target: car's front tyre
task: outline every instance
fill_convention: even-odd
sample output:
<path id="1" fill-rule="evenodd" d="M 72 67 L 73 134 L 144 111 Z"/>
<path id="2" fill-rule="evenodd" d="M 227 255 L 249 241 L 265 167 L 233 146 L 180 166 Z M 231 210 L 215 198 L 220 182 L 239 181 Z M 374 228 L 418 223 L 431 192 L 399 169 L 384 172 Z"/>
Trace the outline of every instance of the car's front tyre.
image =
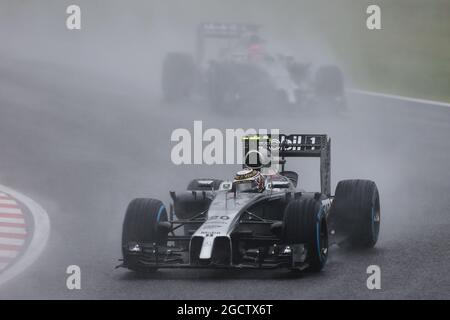
<path id="1" fill-rule="evenodd" d="M 155 268 L 151 269 L 143 267 L 139 262 L 139 245 L 143 243 L 150 244 L 163 245 L 167 245 L 167 234 L 161 231 L 158 227 L 158 222 L 167 221 L 167 212 L 165 206 L 161 201 L 155 199 L 139 198 L 130 202 L 125 215 L 122 232 L 122 249 L 124 264 L 127 268 L 140 273 L 144 273 L 157 270 Z"/>
<path id="2" fill-rule="evenodd" d="M 289 203 L 285 210 L 284 217 L 284 225 L 283 234 L 284 242 L 289 245 L 294 245 L 301 244 L 305 245 L 307 252 L 306 262 L 308 271 L 318 272 L 322 270 L 328 258 L 328 230 L 326 218 L 320 200 L 312 199 L 301 199 L 295 200 Z"/>

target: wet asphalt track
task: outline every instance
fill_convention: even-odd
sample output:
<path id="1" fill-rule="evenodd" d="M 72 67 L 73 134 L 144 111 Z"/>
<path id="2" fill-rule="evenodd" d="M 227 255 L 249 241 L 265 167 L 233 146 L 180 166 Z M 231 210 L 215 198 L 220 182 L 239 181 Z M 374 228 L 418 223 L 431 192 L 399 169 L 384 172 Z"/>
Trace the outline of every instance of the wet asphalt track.
<path id="1" fill-rule="evenodd" d="M 47 249 L 37 262 L 23 274 L 0 288 L 0 299 L 30 298 L 181 299 L 311 299 L 334 298 L 354 299 L 413 298 L 450 298 L 450 248 L 450 109 L 357 95 L 349 95 L 349 112 L 338 117 L 321 114 L 303 115 L 299 112 L 268 111 L 256 116 L 243 116 L 235 111 L 229 114 L 213 112 L 201 103 L 171 106 L 165 105 L 154 95 L 120 80 L 91 74 L 86 70 L 68 75 L 68 71 L 49 64 L 39 64 L 3 59 L 0 68 L 0 181 L 32 197 L 43 205 L 50 215 L 52 231 Z M 120 231 L 124 211 L 131 198 L 139 196 L 153 196 L 167 201 L 169 189 L 181 190 L 189 179 L 199 176 L 230 176 L 238 167 L 175 166 L 170 163 L 170 134 L 174 128 L 192 128 L 194 120 L 204 120 L 204 128 L 279 128 L 284 132 L 324 132 L 332 136 L 332 167 L 333 189 L 338 180 L 353 177 L 374 179 L 380 188 L 382 211 L 382 226 L 380 240 L 376 248 L 366 252 L 345 252 L 336 248 L 332 250 L 328 264 L 321 274 L 294 276 L 284 271 L 221 271 L 163 270 L 144 280 L 125 270 L 113 270 L 120 255 Z M 299 171 L 305 188 L 317 188 L 318 175 L 309 171 L 318 168 L 293 160 L 288 163 L 289 168 Z M 65 286 L 65 268 L 72 264 L 80 265 L 82 272 L 82 291 L 68 291 Z M 372 264 L 380 265 L 382 272 L 382 291 L 369 291 L 366 287 L 366 267 Z"/>

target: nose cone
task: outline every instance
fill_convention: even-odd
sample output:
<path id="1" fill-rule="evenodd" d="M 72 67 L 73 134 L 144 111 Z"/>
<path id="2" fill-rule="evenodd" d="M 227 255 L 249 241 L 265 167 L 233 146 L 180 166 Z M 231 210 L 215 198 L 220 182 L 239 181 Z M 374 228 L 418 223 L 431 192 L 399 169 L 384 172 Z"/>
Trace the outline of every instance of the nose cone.
<path id="1" fill-rule="evenodd" d="M 198 263 L 202 265 L 230 265 L 232 261 L 231 252 L 231 239 L 226 236 L 210 236 L 204 238 L 198 259 Z"/>
<path id="2" fill-rule="evenodd" d="M 199 257 L 199 259 L 203 260 L 207 260 L 212 258 L 212 252 L 213 250 L 215 237 L 211 235 L 207 235 L 204 239 L 202 245 Z"/>

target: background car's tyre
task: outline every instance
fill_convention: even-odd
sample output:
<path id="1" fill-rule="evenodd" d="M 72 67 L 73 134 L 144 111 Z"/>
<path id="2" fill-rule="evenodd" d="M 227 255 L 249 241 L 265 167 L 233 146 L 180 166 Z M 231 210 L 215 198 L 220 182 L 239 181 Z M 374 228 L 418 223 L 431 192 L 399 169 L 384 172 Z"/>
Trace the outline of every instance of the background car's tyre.
<path id="1" fill-rule="evenodd" d="M 217 110 L 230 111 L 229 108 L 235 106 L 239 101 L 239 91 L 236 85 L 236 81 L 234 73 L 234 65 L 226 63 L 213 62 L 207 72 L 207 96 L 211 107 Z"/>
<path id="2" fill-rule="evenodd" d="M 317 96 L 330 98 L 343 97 L 344 95 L 344 80 L 342 72 L 339 67 L 331 65 L 327 66 L 322 66 L 317 70 L 315 78 L 315 91 Z"/>
<path id="3" fill-rule="evenodd" d="M 169 102 L 175 102 L 188 97 L 193 91 L 197 77 L 197 68 L 194 59 L 191 55 L 184 53 L 173 52 L 167 54 L 163 62 L 162 75 L 162 87 L 164 99 Z"/>
<path id="4" fill-rule="evenodd" d="M 134 261 L 134 257 L 128 250 L 130 243 L 155 243 L 159 245 L 167 245 L 167 234 L 161 232 L 158 228 L 158 222 L 163 221 L 167 221 L 167 214 L 165 206 L 161 201 L 154 199 L 138 198 L 130 202 L 125 215 L 122 232 L 122 251 L 125 265 L 130 269 L 140 272 L 150 271 L 141 267 Z"/>
<path id="5" fill-rule="evenodd" d="M 336 229 L 337 234 L 343 234 L 346 240 L 341 243 L 344 246 L 356 248 L 372 248 L 376 243 L 378 239 L 380 227 L 380 201 L 378 189 L 375 182 L 367 180 L 345 180 L 339 182 L 336 188 L 335 194 L 335 198 L 332 205 L 330 216 Z"/>
<path id="6" fill-rule="evenodd" d="M 305 244 L 307 251 L 307 261 L 309 265 L 308 270 L 316 272 L 321 271 L 327 261 L 328 253 L 328 231 L 326 219 L 322 211 L 321 201 L 313 199 L 298 199 L 289 203 L 285 210 L 284 217 L 284 225 L 283 236 L 285 244 Z"/>

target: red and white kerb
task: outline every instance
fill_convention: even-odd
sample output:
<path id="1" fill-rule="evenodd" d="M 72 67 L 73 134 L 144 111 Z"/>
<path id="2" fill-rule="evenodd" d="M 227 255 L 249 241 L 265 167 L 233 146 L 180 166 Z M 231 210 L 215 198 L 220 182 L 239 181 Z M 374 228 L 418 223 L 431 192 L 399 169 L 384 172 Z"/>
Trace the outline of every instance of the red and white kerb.
<path id="1" fill-rule="evenodd" d="M 9 265 L 14 262 L 17 257 L 25 250 L 27 237 L 27 228 L 25 216 L 17 201 L 6 193 L 0 192 L 0 273 L 4 270 L 8 268 Z"/>

